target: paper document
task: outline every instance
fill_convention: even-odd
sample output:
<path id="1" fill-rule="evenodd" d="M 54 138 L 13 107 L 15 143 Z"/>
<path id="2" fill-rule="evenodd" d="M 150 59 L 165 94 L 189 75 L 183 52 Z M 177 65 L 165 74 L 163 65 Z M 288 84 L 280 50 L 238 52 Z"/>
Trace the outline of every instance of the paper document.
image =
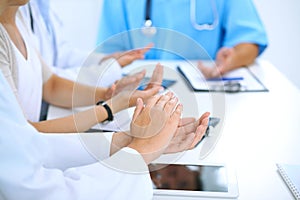
<path id="1" fill-rule="evenodd" d="M 177 67 L 177 70 L 183 75 L 194 91 L 201 91 L 224 92 L 249 92 L 268 91 L 267 89 L 253 73 L 247 68 L 240 68 L 232 71 L 221 77 L 213 79 L 206 79 L 200 71 L 195 66 L 189 65 L 182 65 Z"/>

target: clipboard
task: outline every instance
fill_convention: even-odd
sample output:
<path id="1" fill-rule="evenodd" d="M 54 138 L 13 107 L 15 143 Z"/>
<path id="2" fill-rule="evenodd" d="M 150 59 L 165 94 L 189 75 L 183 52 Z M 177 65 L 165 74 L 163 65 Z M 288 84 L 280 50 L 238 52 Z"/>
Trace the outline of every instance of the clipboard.
<path id="1" fill-rule="evenodd" d="M 196 92 L 224 92 L 228 93 L 249 92 L 267 92 L 269 91 L 261 81 L 246 67 L 240 68 L 232 71 L 228 73 L 219 80 L 209 80 L 205 79 L 201 72 L 193 66 L 189 65 L 190 66 L 177 66 L 178 71 L 184 78 L 189 86 Z M 234 78 L 236 77 L 241 77 L 241 81 Z"/>

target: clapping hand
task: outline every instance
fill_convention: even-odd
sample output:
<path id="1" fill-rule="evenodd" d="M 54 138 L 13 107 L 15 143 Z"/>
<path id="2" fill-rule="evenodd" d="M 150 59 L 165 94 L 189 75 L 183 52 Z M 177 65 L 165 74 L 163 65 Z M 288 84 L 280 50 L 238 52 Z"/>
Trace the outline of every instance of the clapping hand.
<path id="1" fill-rule="evenodd" d="M 192 149 L 196 146 L 203 137 L 205 133 L 208 126 L 209 118 L 210 113 L 206 112 L 197 120 L 194 118 L 185 118 L 181 119 L 181 120 L 175 134 L 170 143 L 168 147 L 164 153 L 174 153 Z"/>
<path id="2" fill-rule="evenodd" d="M 123 52 L 118 52 L 111 55 L 109 56 L 115 58 L 120 65 L 120 66 L 124 67 L 129 64 L 130 64 L 134 61 L 140 59 L 144 59 L 144 57 L 145 53 L 149 51 L 154 45 L 151 43 L 146 46 L 140 49 L 136 49 Z"/>
<path id="3" fill-rule="evenodd" d="M 135 106 L 136 102 L 138 98 L 142 98 L 143 101 L 147 101 L 150 98 L 156 94 L 161 90 L 161 86 L 163 75 L 163 66 L 158 63 L 154 70 L 150 81 L 147 86 L 145 90 L 136 90 L 141 81 L 145 74 L 145 72 L 143 71 L 136 74 L 131 77 L 125 78 L 120 80 L 107 92 L 107 96 L 113 96 L 107 101 L 114 114 L 115 113 L 129 107 Z"/>
<path id="4" fill-rule="evenodd" d="M 130 134 L 134 136 L 132 142 L 128 146 L 132 148 L 137 150 L 143 157 L 146 163 L 148 164 L 152 161 L 157 158 L 163 153 L 170 143 L 176 131 L 180 121 L 180 117 L 182 112 L 182 105 L 178 104 L 178 100 L 174 97 L 172 93 L 168 93 L 165 95 L 160 96 L 156 95 L 148 100 L 145 106 L 143 100 L 140 98 L 138 98 L 136 107 L 131 124 Z M 158 118 L 154 117 L 161 116 Z"/>

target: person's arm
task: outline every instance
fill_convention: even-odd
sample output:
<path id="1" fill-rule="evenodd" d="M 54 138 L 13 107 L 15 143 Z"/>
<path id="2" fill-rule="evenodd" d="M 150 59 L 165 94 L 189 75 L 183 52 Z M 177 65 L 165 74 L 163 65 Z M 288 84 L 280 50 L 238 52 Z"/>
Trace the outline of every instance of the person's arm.
<path id="1" fill-rule="evenodd" d="M 96 87 L 85 85 L 72 81 L 65 79 L 53 74 L 47 79 L 43 85 L 43 99 L 51 104 L 58 106 L 67 108 L 85 106 L 93 105 L 97 102 L 101 100 L 107 100 L 115 96 L 124 91 L 134 92 L 138 85 L 145 76 L 145 70 L 141 70 L 143 71 L 125 77 L 115 82 L 112 86 L 108 88 L 100 87 Z M 159 78 L 160 82 L 156 84 L 161 84 L 163 73 L 162 65 L 158 65 L 156 69 L 153 73 L 152 78 Z M 44 67 L 44 72 L 48 69 Z M 138 94 L 137 90 L 135 93 Z M 154 83 L 149 83 L 152 85 Z"/>
<path id="2" fill-rule="evenodd" d="M 118 132 L 113 134 L 112 139 L 112 140 L 110 148 L 110 155 L 112 155 L 117 152 L 121 149 L 128 146 L 132 141 L 133 138 L 132 137 L 129 132 Z"/>
<path id="3" fill-rule="evenodd" d="M 67 108 L 85 106 L 92 105 L 102 99 L 103 100 L 105 99 L 105 95 L 108 88 L 94 87 L 89 86 L 78 83 L 59 77 L 53 74 L 49 79 L 43 86 L 43 99 L 51 104 L 58 106 Z M 74 96 L 74 93 L 79 95 Z"/>
<path id="4" fill-rule="evenodd" d="M 210 78 L 217 77 L 221 76 L 232 70 L 247 66 L 253 63 L 255 60 L 258 54 L 259 50 L 258 46 L 256 44 L 248 43 L 242 43 L 230 48 L 224 47 L 219 50 L 216 57 L 215 66 L 212 67 L 208 67 L 204 65 L 200 60 L 198 63 L 198 67 L 199 69 L 206 78 Z"/>
<path id="5" fill-rule="evenodd" d="M 199 68 L 202 72 L 206 78 L 208 78 L 220 76 L 232 70 L 252 64 L 257 56 L 259 56 L 266 48 L 268 43 L 267 39 L 267 35 L 265 29 L 253 3 L 251 0 L 239 1 L 229 0 L 225 3 L 224 9 L 224 13 L 221 25 L 225 31 L 220 44 L 222 47 L 215 56 L 216 58 L 216 66 L 211 68 L 204 66 L 200 61 Z"/>
<path id="6" fill-rule="evenodd" d="M 148 199 L 152 198 L 152 186 L 147 167 L 142 158 L 137 152 L 132 149 L 124 148 L 109 158 L 105 159 L 105 162 L 113 164 L 116 160 L 122 163 L 132 163 L 132 166 L 139 166 L 144 173 L 135 174 L 124 171 L 119 171 L 101 162 L 88 165 L 79 165 L 75 164 L 72 166 L 68 163 L 64 164 L 63 162 L 69 162 L 68 158 L 63 159 L 53 155 L 53 150 L 57 147 L 55 143 L 48 141 L 44 135 L 37 133 L 35 129 L 28 124 L 9 86 L 0 72 L 0 92 L 1 96 L 0 101 L 0 121 L 2 122 L 0 138 L 1 143 L 0 150 L 1 163 L 0 170 L 1 199 L 62 199 L 66 200 L 87 199 L 91 200 L 106 199 Z M 54 167 L 54 163 L 50 166 L 49 158 L 59 159 L 51 162 L 61 162 L 61 166 L 68 166 L 69 168 L 63 170 L 58 167 Z M 63 146 L 60 153 L 69 156 L 64 152 L 69 150 L 68 146 L 74 146 L 67 141 L 64 143 L 58 143 Z M 86 162 L 90 162 L 88 157 Z M 132 192 L 133 187 L 136 191 Z"/>
<path id="7" fill-rule="evenodd" d="M 257 45 L 252 43 L 242 43 L 233 47 L 233 49 L 225 49 L 227 48 L 222 49 L 218 52 L 217 59 L 217 64 L 219 64 L 221 68 L 221 73 L 223 74 L 235 69 L 245 66 L 247 66 L 253 63 L 258 55 L 259 51 L 259 49 Z"/>
<path id="8" fill-rule="evenodd" d="M 67 200 L 86 199 L 120 199 L 124 198 L 129 199 L 151 199 L 153 194 L 151 180 L 146 166 L 143 159 L 135 150 L 127 148 L 120 150 L 111 157 L 106 159 L 101 162 L 97 162 L 92 164 L 77 166 L 76 165 L 64 170 L 58 168 L 48 167 L 43 162 L 43 158 L 46 154 L 39 153 L 43 148 L 46 150 L 48 146 L 43 146 L 36 144 L 29 143 L 26 145 L 15 143 L 11 148 L 0 152 L 9 154 L 9 156 L 0 155 L 5 159 L 5 164 L 0 166 L 1 172 L 0 171 L 1 189 L 1 197 L 5 199 L 63 199 Z M 14 126 L 14 131 L 18 131 L 22 132 L 22 137 L 26 137 L 26 130 L 23 126 L 20 130 Z M 120 163 L 123 164 L 131 163 L 129 166 L 121 166 Z M 66 151 L 69 143 L 65 143 Z M 15 159 L 10 159 L 12 157 L 17 158 L 18 165 Z M 136 191 L 131 191 L 134 187 Z M 22 162 L 22 168 L 19 167 Z M 35 142 L 42 142 L 37 140 Z"/>
<path id="9" fill-rule="evenodd" d="M 1 42 L 0 49 L 0 69 L 2 73 L 6 79 L 10 86 L 13 92 L 18 99 L 18 91 L 15 82 L 17 81 L 16 78 L 16 74 L 18 70 L 16 70 L 16 66 L 11 64 L 12 62 L 13 64 L 12 56 L 8 53 L 11 52 L 13 47 L 8 37 L 5 33 L 5 29 L 1 24 L 0 27 L 0 44 Z"/>
<path id="10" fill-rule="evenodd" d="M 32 122 L 28 121 L 40 132 L 47 133 L 71 133 L 82 132 L 86 131 L 93 126 L 104 121 L 108 118 L 108 114 L 104 107 L 100 105 L 99 105 L 84 111 L 79 112 L 75 114 L 60 118 L 49 120 L 42 121 L 38 122 Z M 114 110 L 113 113 L 115 113 Z"/>
<path id="11" fill-rule="evenodd" d="M 76 167 L 90 164 L 106 159 L 110 156 L 110 148 L 113 138 L 114 133 L 108 132 L 99 132 L 95 133 L 84 133 L 62 134 L 63 133 L 55 134 L 40 134 L 42 139 L 48 142 L 49 148 L 49 155 L 45 157 L 44 162 L 45 160 L 44 167 L 57 168 L 61 170 L 65 170 L 72 167 Z"/>
<path id="12" fill-rule="evenodd" d="M 125 78 L 123 79 L 113 87 L 112 91 L 106 92 L 104 98 L 110 98 L 106 102 L 113 114 L 118 112 L 126 108 L 134 106 L 137 98 L 141 98 L 146 100 L 156 94 L 160 89 L 163 73 L 163 68 L 159 63 L 153 72 L 151 80 L 146 89 L 142 91 L 135 90 L 144 74 L 143 72 L 135 74 L 131 77 Z M 79 112 L 73 115 L 62 118 L 37 122 L 30 122 L 38 131 L 46 133 L 63 132 L 67 133 L 78 132 L 83 132 L 87 130 L 98 123 L 102 122 L 108 118 L 108 113 L 102 105 L 98 105 L 85 111 Z M 46 100 L 53 104 L 62 106 L 59 101 L 55 99 L 55 95 L 62 95 L 58 97 L 65 105 L 73 103 L 74 106 L 84 105 L 81 102 L 92 103 L 96 102 L 96 98 L 92 95 L 93 91 L 89 86 L 79 85 L 79 91 L 75 90 L 75 95 L 80 97 L 71 99 L 73 89 L 71 89 L 72 82 L 58 77 L 53 74 L 46 83 L 47 84 L 53 77 L 57 77 L 62 85 L 56 85 L 55 88 L 43 88 L 50 91 L 43 92 L 46 93 L 45 101 Z M 64 88 L 63 84 L 67 84 L 67 88 Z M 83 89 L 89 90 L 89 93 Z M 58 90 L 58 92 L 52 91 L 53 90 Z M 53 96 L 49 95 L 54 92 Z M 67 99 L 72 102 L 67 102 Z M 83 94 L 80 93 L 81 89 Z M 48 87 L 49 85 L 43 86 Z M 62 91 L 66 90 L 66 92 Z"/>

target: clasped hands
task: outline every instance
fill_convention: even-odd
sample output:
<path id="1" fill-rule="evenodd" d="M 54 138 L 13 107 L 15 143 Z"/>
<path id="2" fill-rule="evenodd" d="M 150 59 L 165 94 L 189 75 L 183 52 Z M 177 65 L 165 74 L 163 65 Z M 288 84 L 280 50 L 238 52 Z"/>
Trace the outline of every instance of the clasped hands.
<path id="1" fill-rule="evenodd" d="M 142 91 L 136 90 L 137 87 L 146 74 L 144 70 L 133 75 L 125 77 L 117 82 L 110 88 L 107 91 L 107 98 L 111 98 L 107 102 L 114 113 L 131 106 L 136 106 L 130 126 L 130 132 L 126 133 L 119 132 L 115 135 L 113 140 L 118 144 L 117 140 L 119 140 L 119 147 L 112 147 L 111 155 L 112 154 L 124 145 L 132 148 L 138 151 L 142 156 L 147 164 L 157 158 L 164 153 L 175 153 L 194 148 L 196 145 L 202 138 L 207 128 L 210 114 L 207 112 L 202 115 L 199 119 L 191 118 L 181 118 L 183 107 L 173 93 L 169 92 L 164 95 L 159 95 L 157 94 L 161 88 L 161 84 L 163 75 L 163 67 L 158 63 L 145 90 Z"/>
<path id="2" fill-rule="evenodd" d="M 128 146 L 138 151 L 143 157 L 146 163 L 148 164 L 159 156 L 164 153 L 175 153 L 194 148 L 197 143 L 201 140 L 207 128 L 209 113 L 205 113 L 197 120 L 193 118 L 187 118 L 181 119 L 183 107 L 178 101 L 177 97 L 174 97 L 173 93 L 170 92 L 165 95 L 156 95 L 148 100 L 145 106 L 142 99 L 138 97 L 130 128 L 130 136 L 133 138 Z"/>

